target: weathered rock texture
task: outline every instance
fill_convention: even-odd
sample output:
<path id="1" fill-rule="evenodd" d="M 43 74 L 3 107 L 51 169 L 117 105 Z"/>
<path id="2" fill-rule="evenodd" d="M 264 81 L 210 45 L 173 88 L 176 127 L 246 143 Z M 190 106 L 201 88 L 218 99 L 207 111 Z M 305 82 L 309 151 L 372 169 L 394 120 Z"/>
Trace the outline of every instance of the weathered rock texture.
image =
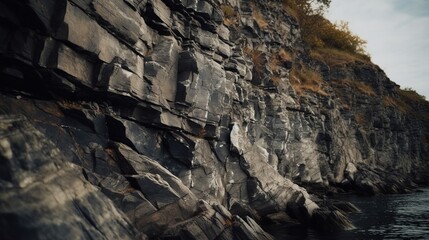
<path id="1" fill-rule="evenodd" d="M 318 206 L 315 199 L 296 183 L 348 189 L 370 194 L 403 192 L 412 185 L 412 181 L 427 182 L 429 165 L 427 102 L 414 102 L 401 98 L 399 88 L 376 66 L 363 60 L 330 64 L 310 57 L 301 41 L 297 21 L 282 11 L 280 1 L 192 0 L 1 0 L 0 5 L 0 145 L 0 239 L 51 239 L 131 239 L 135 238 L 198 239 L 271 239 L 256 223 L 268 215 L 282 211 L 306 224 L 350 226 L 341 212 Z M 291 69 L 305 66 L 323 74 L 322 93 L 306 92 L 297 94 L 291 84 Z M 262 12 L 268 27 L 255 20 L 257 11 Z M 363 91 L 352 81 L 370 86 L 370 93 Z M 290 58 L 278 56 L 283 50 Z"/>
<path id="2" fill-rule="evenodd" d="M 59 149 L 39 131 L 34 128 L 24 117 L 10 116 L 2 116 L 0 124 L 0 143 L 2 156 L 1 171 L 1 205 L 0 209 L 2 229 L 0 231 L 3 239 L 57 239 L 61 238 L 70 239 L 133 239 L 138 235 L 138 231 L 134 228 L 125 215 L 116 208 L 113 203 L 100 191 L 85 179 L 80 168 L 66 160 Z"/>

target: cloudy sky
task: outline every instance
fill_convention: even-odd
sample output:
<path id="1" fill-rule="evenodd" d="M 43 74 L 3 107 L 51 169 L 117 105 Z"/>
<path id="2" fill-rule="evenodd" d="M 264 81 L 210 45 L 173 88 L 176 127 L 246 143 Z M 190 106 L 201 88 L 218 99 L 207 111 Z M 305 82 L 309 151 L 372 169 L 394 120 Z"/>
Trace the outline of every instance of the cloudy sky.
<path id="1" fill-rule="evenodd" d="M 349 26 L 351 30 L 362 38 L 368 41 L 367 50 L 370 54 L 373 62 L 381 67 L 387 74 L 390 79 L 403 87 L 411 87 L 429 99 L 429 0 L 332 0 L 330 8 L 327 17 L 332 21 L 344 20 L 349 22 Z"/>

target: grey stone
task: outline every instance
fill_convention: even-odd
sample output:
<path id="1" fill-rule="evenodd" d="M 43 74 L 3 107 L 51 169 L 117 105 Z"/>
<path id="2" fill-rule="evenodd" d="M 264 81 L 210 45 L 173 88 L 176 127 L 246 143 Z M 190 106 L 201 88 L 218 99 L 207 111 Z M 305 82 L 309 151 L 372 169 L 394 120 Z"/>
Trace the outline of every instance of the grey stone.
<path id="1" fill-rule="evenodd" d="M 25 6 L 32 10 L 30 11 L 35 14 L 27 14 L 27 16 L 35 17 L 30 19 L 34 23 L 28 23 L 36 25 L 40 22 L 42 24 L 38 25 L 43 29 L 40 30 L 50 33 L 55 33 L 55 32 L 63 21 L 67 1 L 63 0 L 55 1 L 57 0 L 51 0 L 45 1 L 41 5 L 39 0 L 30 0 L 25 2 Z"/>
<path id="2" fill-rule="evenodd" d="M 232 55 L 232 51 L 230 46 L 228 44 L 223 42 L 224 41 L 218 41 L 217 50 L 223 57 L 228 58 Z"/>
<path id="3" fill-rule="evenodd" d="M 166 237 L 176 237 L 179 239 L 215 239 L 221 234 L 224 229 L 224 225 L 216 217 L 216 213 L 213 209 L 209 209 L 201 213 L 188 221 L 179 224 L 168 230 L 165 234 Z"/>
<path id="4" fill-rule="evenodd" d="M 103 64 L 100 69 L 100 72 L 97 81 L 96 86 L 102 89 L 115 94 L 128 97 L 133 97 L 141 100 L 145 100 L 150 93 L 151 95 L 151 90 L 147 83 L 141 78 L 132 72 L 122 68 L 117 64 Z"/>
<path id="5" fill-rule="evenodd" d="M 159 137 L 157 133 L 138 124 L 132 121 L 127 120 L 113 117 L 109 116 L 107 119 L 107 127 L 109 132 L 109 136 L 112 140 L 126 144 L 134 149 L 139 153 L 145 155 L 149 157 L 157 157 L 161 148 L 159 147 L 160 141 Z"/>
<path id="6" fill-rule="evenodd" d="M 216 155 L 219 160 L 223 162 L 227 162 L 229 154 L 229 152 L 228 145 L 224 142 L 215 142 L 213 147 L 215 151 Z"/>
<path id="7" fill-rule="evenodd" d="M 59 30 L 65 32 L 60 36 L 60 39 L 66 40 L 93 54 L 102 61 L 106 63 L 111 63 L 115 58 L 119 58 L 125 61 L 126 65 L 129 69 L 140 77 L 143 77 L 143 58 L 119 42 L 114 36 L 97 24 L 97 22 L 92 19 L 81 10 L 79 8 L 68 3 L 67 6 L 64 21 L 67 25 L 67 29 Z"/>
<path id="8" fill-rule="evenodd" d="M 158 209 L 175 202 L 179 200 L 179 197 L 174 190 L 170 187 L 168 183 L 162 179 L 160 175 L 147 173 L 141 176 L 133 176 L 133 178 L 137 180 L 140 189 L 152 204 L 158 208 Z"/>
<path id="9" fill-rule="evenodd" d="M 216 34 L 212 33 L 213 32 L 206 31 L 199 29 L 197 29 L 193 31 L 192 34 L 196 41 L 198 43 L 204 48 L 210 49 L 212 50 L 217 49 L 218 45 L 219 45 L 219 41 Z"/>
<path id="10" fill-rule="evenodd" d="M 255 210 L 248 205 L 244 203 L 237 201 L 232 201 L 228 204 L 230 204 L 230 212 L 235 215 L 242 217 L 240 218 L 245 218 L 248 216 L 259 221 L 261 217 L 259 215 Z"/>
<path id="11" fill-rule="evenodd" d="M 189 24 L 185 16 L 184 16 L 177 13 L 172 15 L 173 23 L 172 30 L 178 35 L 185 38 L 189 38 L 190 36 L 190 29 L 188 25 Z"/>
<path id="12" fill-rule="evenodd" d="M 185 164 L 190 167 L 194 166 L 193 158 L 195 147 L 195 142 L 183 135 L 176 133 L 172 132 L 166 135 L 166 142 L 168 146 L 169 151 L 173 158 L 174 158 Z"/>
<path id="13" fill-rule="evenodd" d="M 158 28 L 164 31 L 168 31 L 172 26 L 171 11 L 161 0 L 149 0 L 146 5 L 146 13 L 144 16 L 147 20 L 149 22 L 156 28 Z"/>
<path id="14" fill-rule="evenodd" d="M 125 195 L 122 199 L 120 204 L 122 205 L 122 210 L 126 213 L 130 220 L 134 223 L 140 218 L 144 216 L 147 216 L 157 211 L 157 208 L 150 203 L 149 200 L 146 199 L 142 193 L 138 191 L 135 191 Z"/>
<path id="15" fill-rule="evenodd" d="M 92 4 L 94 8 L 96 13 L 105 21 L 109 23 L 109 27 L 113 29 L 113 31 L 118 33 L 120 37 L 124 38 L 128 42 L 131 44 L 135 44 L 138 40 L 139 36 L 138 35 L 139 31 L 140 15 L 135 11 L 128 7 L 123 0 L 115 0 L 111 1 L 103 0 L 95 0 Z"/>
<path id="16" fill-rule="evenodd" d="M 255 239 L 253 240 L 260 239 L 272 239 L 272 237 L 271 236 L 267 234 L 263 235 L 257 234 L 260 229 L 260 228 L 257 224 L 253 225 L 254 221 L 251 221 L 252 225 L 253 226 L 250 225 L 240 217 L 236 216 L 234 219 L 233 231 L 236 236 L 240 239 Z M 254 227 L 257 226 L 257 229 L 251 228 Z"/>
<path id="17" fill-rule="evenodd" d="M 73 239 L 77 237 L 82 238 L 111 238 L 134 239 L 138 234 L 123 213 L 117 209 L 109 199 L 83 178 L 80 168 L 68 162 L 61 153 L 59 149 L 40 132 L 35 129 L 26 118 L 8 117 L 1 117 L 0 126 L 1 135 L 0 146 L 2 162 L 1 171 L 8 174 L 2 174 L 1 183 L 0 211 L 2 216 L 0 235 L 5 239 L 24 239 L 28 238 L 39 239 L 54 238 Z M 22 139 L 26 139 L 25 143 Z"/>
<path id="18" fill-rule="evenodd" d="M 136 218 L 135 224 L 136 228 L 146 233 L 149 237 L 153 237 L 158 236 L 169 228 L 180 222 L 182 222 L 195 216 L 196 212 L 196 205 L 197 201 L 191 196 L 187 195 L 173 204 L 167 205 L 163 208 L 147 216 L 143 217 Z"/>
<path id="19" fill-rule="evenodd" d="M 161 178 L 157 177 L 161 183 L 166 182 L 168 186 L 174 190 L 175 194 L 181 197 L 188 195 L 195 198 L 190 190 L 185 186 L 183 184 L 180 179 L 175 176 L 169 171 L 163 167 L 155 161 L 143 155 L 137 153 L 125 145 L 123 144 L 118 144 L 117 147 L 118 153 L 122 155 L 125 158 L 132 169 L 132 173 L 140 175 L 151 174 L 159 175 Z"/>
<path id="20" fill-rule="evenodd" d="M 147 2 L 147 0 L 124 0 L 125 4 L 126 3 L 135 10 L 139 10 L 139 9 L 144 7 Z"/>
<path id="21" fill-rule="evenodd" d="M 349 230 L 354 228 L 353 224 L 348 219 L 348 218 L 339 211 L 333 210 L 335 211 L 330 211 L 316 210 L 313 216 L 312 220 L 312 224 L 317 228 L 326 231 L 332 231 L 330 232 L 341 230 Z"/>
<path id="22" fill-rule="evenodd" d="M 149 79 L 152 85 L 157 86 L 157 90 L 154 90 L 154 92 L 164 99 L 171 101 L 175 100 L 176 93 L 177 73 L 177 69 L 180 49 L 175 39 L 166 37 L 159 43 L 155 46 L 153 52 L 149 57 L 145 58 L 145 70 L 144 74 L 145 78 Z"/>
<path id="23" fill-rule="evenodd" d="M 93 78 L 95 70 L 93 63 L 87 60 L 85 56 L 83 56 L 72 49 L 63 44 L 61 44 L 52 39 L 47 39 L 44 44 L 44 47 L 40 57 L 39 64 L 44 67 L 56 69 L 75 79 L 80 83 L 87 86 L 92 87 L 94 79 Z"/>
<path id="24" fill-rule="evenodd" d="M 213 6 L 208 2 L 204 0 L 198 0 L 197 7 L 197 9 L 196 9 L 199 14 L 204 17 L 210 19 L 211 16 L 213 11 Z"/>
<path id="25" fill-rule="evenodd" d="M 224 25 L 222 24 L 218 26 L 217 33 L 220 39 L 222 39 L 224 41 L 229 41 L 230 39 L 230 30 Z"/>
<path id="26" fill-rule="evenodd" d="M 194 139 L 195 143 L 195 149 L 193 154 L 194 156 L 192 160 L 194 165 L 191 169 L 182 170 L 179 174 L 180 178 L 190 189 L 197 197 L 206 201 L 211 204 L 218 204 L 225 201 L 225 187 L 222 178 L 225 174 L 223 167 L 216 159 L 212 152 L 209 144 L 206 140 L 200 139 Z"/>

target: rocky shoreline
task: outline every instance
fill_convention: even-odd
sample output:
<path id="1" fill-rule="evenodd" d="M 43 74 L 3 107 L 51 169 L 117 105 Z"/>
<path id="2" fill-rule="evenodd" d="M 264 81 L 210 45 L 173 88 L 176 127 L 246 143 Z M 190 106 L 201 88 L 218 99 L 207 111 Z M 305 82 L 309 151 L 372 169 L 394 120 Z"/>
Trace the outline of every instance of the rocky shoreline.
<path id="1" fill-rule="evenodd" d="M 0 5 L 0 239 L 273 239 L 258 225 L 268 220 L 291 219 L 307 225 L 329 230 L 351 228 L 345 213 L 355 209 L 347 204 L 323 201 L 324 189 L 340 189 L 367 194 L 408 192 L 416 183 L 427 183 L 429 177 L 428 102 L 412 102 L 402 96 L 398 85 L 390 81 L 378 66 L 363 60 L 325 62 L 310 54 L 301 39 L 299 22 L 282 9 L 282 1 L 192 0 L 71 0 L 22 1 L 4 0 Z M 321 79 L 316 89 L 304 88 L 306 73 Z"/>

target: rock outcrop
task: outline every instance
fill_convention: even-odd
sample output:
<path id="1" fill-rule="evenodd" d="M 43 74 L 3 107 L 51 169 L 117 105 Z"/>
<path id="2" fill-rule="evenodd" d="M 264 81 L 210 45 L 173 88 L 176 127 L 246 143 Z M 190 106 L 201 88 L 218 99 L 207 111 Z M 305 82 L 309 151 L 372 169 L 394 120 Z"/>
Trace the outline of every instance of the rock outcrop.
<path id="1" fill-rule="evenodd" d="M 32 126 L 24 117 L 13 116 L 1 117 L 0 127 L 2 164 L 1 165 L 1 203 L 0 211 L 2 228 L 0 232 L 3 239 L 56 239 L 60 238 L 71 239 L 79 238 L 84 239 L 134 239 L 140 234 L 128 220 L 124 213 L 120 212 L 110 200 L 98 189 L 85 179 L 80 168 L 66 160 L 59 149 L 39 131 Z"/>
<path id="2" fill-rule="evenodd" d="M 270 214 L 285 213 L 305 224 L 343 229 L 351 227 L 342 211 L 323 206 L 301 186 L 308 185 L 357 191 L 368 194 L 405 192 L 416 183 L 427 183 L 429 166 L 429 103 L 404 96 L 397 85 L 389 80 L 382 70 L 368 61 L 335 59 L 334 63 L 310 55 L 301 40 L 298 22 L 281 8 L 281 1 L 213 0 L 2 0 L 0 4 L 0 233 L 1 239 L 50 239 L 54 238 L 73 239 L 272 239 L 257 223 Z M 309 69 L 320 74 L 322 81 L 316 86 L 304 88 L 303 76 L 292 74 L 297 70 Z"/>

